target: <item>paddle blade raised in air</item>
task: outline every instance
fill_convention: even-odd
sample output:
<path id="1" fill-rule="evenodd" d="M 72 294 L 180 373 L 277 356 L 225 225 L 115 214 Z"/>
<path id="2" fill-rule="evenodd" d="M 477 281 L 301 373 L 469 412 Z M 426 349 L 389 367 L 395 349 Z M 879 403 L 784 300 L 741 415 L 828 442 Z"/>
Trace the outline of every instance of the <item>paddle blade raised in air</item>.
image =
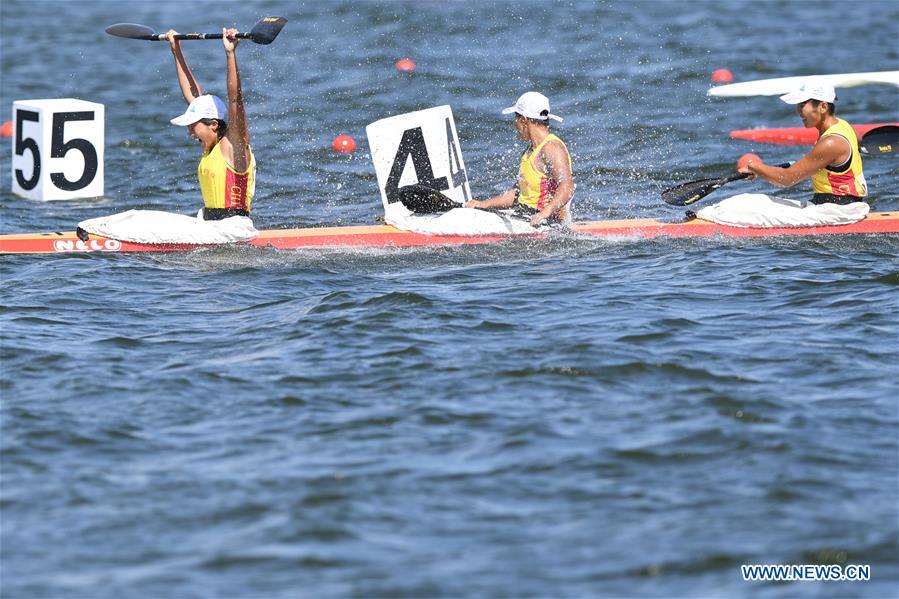
<path id="1" fill-rule="evenodd" d="M 105 33 L 115 36 L 134 39 L 139 39 L 154 40 L 159 38 L 152 29 L 143 25 L 131 23 L 119 23 L 110 26 L 105 29 Z"/>
<path id="2" fill-rule="evenodd" d="M 256 43 L 266 45 L 272 43 L 287 22 L 286 19 L 279 17 L 265 17 L 258 22 L 250 31 L 247 36 L 251 40 Z"/>

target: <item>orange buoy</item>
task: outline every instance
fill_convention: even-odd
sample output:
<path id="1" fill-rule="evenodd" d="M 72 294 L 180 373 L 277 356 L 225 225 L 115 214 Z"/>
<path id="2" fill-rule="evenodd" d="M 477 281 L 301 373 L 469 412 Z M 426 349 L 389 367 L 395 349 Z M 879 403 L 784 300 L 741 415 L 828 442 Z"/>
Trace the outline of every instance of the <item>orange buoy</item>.
<path id="1" fill-rule="evenodd" d="M 737 163 L 737 169 L 738 171 L 743 168 L 751 161 L 757 163 L 762 163 L 762 159 L 758 155 L 751 153 L 747 153 L 740 157 Z"/>
<path id="2" fill-rule="evenodd" d="M 350 153 L 356 150 L 356 142 L 350 135 L 342 134 L 334 138 L 332 142 L 332 149 L 339 152 Z"/>
<path id="3" fill-rule="evenodd" d="M 395 66 L 397 70 L 405 72 L 410 72 L 415 70 L 416 66 L 414 61 L 408 58 L 403 58 L 395 62 Z"/>
<path id="4" fill-rule="evenodd" d="M 725 68 L 720 68 L 712 72 L 711 77 L 711 81 L 715 83 L 729 83 L 733 81 L 734 77 L 731 71 Z"/>
<path id="5" fill-rule="evenodd" d="M 0 133 L 4 137 L 11 137 L 13 134 L 13 125 L 11 121 L 7 121 L 2 124 L 2 128 L 0 128 Z"/>

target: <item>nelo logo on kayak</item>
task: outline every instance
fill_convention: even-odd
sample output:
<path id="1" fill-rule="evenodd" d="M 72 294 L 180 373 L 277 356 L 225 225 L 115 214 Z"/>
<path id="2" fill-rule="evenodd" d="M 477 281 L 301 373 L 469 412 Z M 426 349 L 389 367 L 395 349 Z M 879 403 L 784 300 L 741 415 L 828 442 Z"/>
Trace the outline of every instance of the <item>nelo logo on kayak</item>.
<path id="1" fill-rule="evenodd" d="M 108 251 L 112 252 L 119 251 L 122 245 L 120 241 L 112 239 L 90 239 L 86 242 L 79 240 L 58 240 L 54 241 L 54 250 L 58 252 L 83 251 Z"/>

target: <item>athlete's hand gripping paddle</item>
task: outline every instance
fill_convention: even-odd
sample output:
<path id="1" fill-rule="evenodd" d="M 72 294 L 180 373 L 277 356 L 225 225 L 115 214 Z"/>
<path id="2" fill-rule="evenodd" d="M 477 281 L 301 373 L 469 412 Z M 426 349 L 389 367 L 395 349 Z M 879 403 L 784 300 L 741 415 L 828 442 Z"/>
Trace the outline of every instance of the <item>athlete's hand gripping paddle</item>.
<path id="1" fill-rule="evenodd" d="M 235 37 L 241 39 L 248 39 L 258 44 L 266 45 L 272 43 L 287 22 L 283 17 L 265 17 L 256 23 L 250 31 L 238 33 Z M 130 23 L 118 23 L 105 28 L 106 33 L 115 36 L 133 39 L 156 41 L 162 41 L 166 39 L 165 34 L 158 34 L 149 27 L 143 25 Z M 220 33 L 197 33 L 178 34 L 173 37 L 179 40 L 196 40 L 221 39 L 224 34 Z"/>

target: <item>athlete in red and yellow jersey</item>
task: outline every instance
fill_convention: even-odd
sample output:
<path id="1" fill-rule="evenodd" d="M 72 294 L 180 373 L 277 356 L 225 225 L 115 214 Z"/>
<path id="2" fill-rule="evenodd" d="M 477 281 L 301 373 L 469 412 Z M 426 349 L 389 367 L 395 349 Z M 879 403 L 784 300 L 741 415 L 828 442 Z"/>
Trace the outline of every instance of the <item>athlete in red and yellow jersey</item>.
<path id="1" fill-rule="evenodd" d="M 552 162 L 545 159 L 550 155 L 544 152 L 544 148 L 549 144 L 558 144 L 563 152 L 555 152 L 567 159 L 567 167 L 568 179 L 571 180 L 571 158 L 563 141 L 556 134 L 549 133 L 535 146 L 531 146 L 522 153 L 519 171 L 517 202 L 535 210 L 539 213 L 545 211 L 551 216 L 565 222 L 570 222 L 569 202 L 555 204 L 558 208 L 550 208 L 554 201 L 559 196 L 560 178 L 555 176 Z"/>
<path id="2" fill-rule="evenodd" d="M 250 164 L 243 172 L 239 172 L 230 165 L 223 155 L 222 143 L 218 143 L 207 153 L 202 157 L 198 166 L 198 176 L 204 201 L 204 213 L 209 220 L 207 213 L 217 214 L 228 213 L 248 215 L 255 189 L 255 159 L 250 153 Z"/>
<path id="3" fill-rule="evenodd" d="M 801 86 L 798 90 L 781 96 L 781 100 L 789 104 L 796 104 L 800 117 L 806 127 L 815 127 L 819 132 L 819 138 L 812 150 L 788 168 L 770 166 L 760 161 L 750 160 L 738 171 L 760 177 L 773 184 L 788 187 L 808 178 L 812 178 L 814 195 L 810 201 L 815 204 L 831 203 L 842 204 L 865 201 L 867 189 L 857 137 L 851 126 L 844 120 L 837 118 L 834 112 L 835 92 L 832 86 L 811 81 Z"/>
<path id="4" fill-rule="evenodd" d="M 517 184 L 503 193 L 484 200 L 471 200 L 465 206 L 472 208 L 497 208 L 510 207 L 518 203 L 536 211 L 530 221 L 535 226 L 549 219 L 570 223 L 570 202 L 575 188 L 571 166 L 571 157 L 563 141 L 557 136 L 549 132 L 549 120 L 563 121 L 560 117 L 549 113 L 549 100 L 538 92 L 525 92 L 518 100 L 514 106 L 504 109 L 503 114 L 515 114 L 515 126 L 520 138 L 529 143 L 521 158 Z"/>
<path id="5" fill-rule="evenodd" d="M 166 33 L 175 61 L 180 88 L 186 101 L 189 105 L 185 113 L 171 121 L 175 125 L 187 126 L 190 136 L 201 143 L 204 151 L 197 172 L 204 200 L 203 218 L 207 220 L 217 220 L 233 216 L 248 216 L 255 189 L 255 160 L 250 145 L 250 139 L 235 52 L 238 41 L 236 29 L 223 29 L 223 43 L 226 53 L 228 105 L 215 95 L 202 95 L 201 90 L 182 53 L 179 40 L 175 39 L 176 31 L 171 30 Z"/>

